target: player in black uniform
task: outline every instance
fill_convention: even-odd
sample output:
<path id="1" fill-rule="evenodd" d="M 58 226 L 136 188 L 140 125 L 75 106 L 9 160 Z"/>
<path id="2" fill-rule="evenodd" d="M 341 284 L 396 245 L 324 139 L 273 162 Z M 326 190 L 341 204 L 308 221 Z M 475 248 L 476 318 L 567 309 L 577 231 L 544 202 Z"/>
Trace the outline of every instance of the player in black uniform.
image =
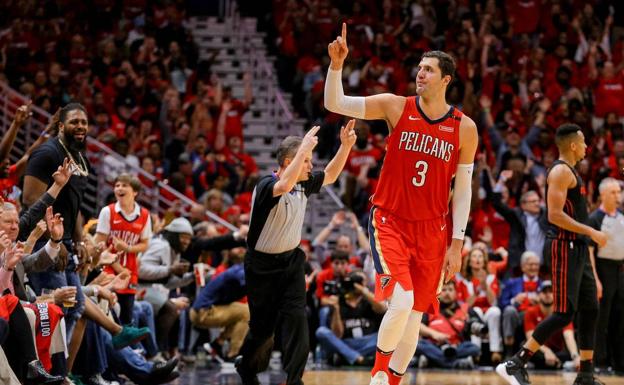
<path id="1" fill-rule="evenodd" d="M 598 302 L 596 286 L 588 252 L 588 237 L 599 245 L 604 245 L 607 240 L 607 235 L 585 224 L 588 217 L 583 181 L 573 167 L 579 161 L 585 157 L 586 147 L 584 136 L 580 127 L 574 124 L 564 124 L 557 129 L 555 140 L 560 154 L 559 158 L 548 171 L 546 190 L 547 209 L 549 225 L 544 250 L 545 259 L 550 255 L 551 261 L 554 301 L 554 312 L 537 326 L 532 335 L 519 352 L 507 361 L 498 365 L 495 371 L 511 385 L 525 385 L 530 384 L 525 366 L 531 357 L 550 336 L 571 322 L 575 313 L 578 312 L 579 343 L 581 364 L 574 385 L 594 385 L 603 383 L 593 377 L 593 356 L 595 341 L 595 330 L 598 313 Z"/>

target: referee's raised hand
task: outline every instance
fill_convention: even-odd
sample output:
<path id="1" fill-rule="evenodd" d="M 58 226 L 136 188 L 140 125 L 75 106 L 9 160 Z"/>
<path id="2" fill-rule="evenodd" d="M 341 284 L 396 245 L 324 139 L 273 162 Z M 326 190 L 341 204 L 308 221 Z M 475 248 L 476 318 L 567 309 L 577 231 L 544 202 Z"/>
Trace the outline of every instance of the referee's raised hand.
<path id="1" fill-rule="evenodd" d="M 314 126 L 307 132 L 303 138 L 300 148 L 303 151 L 307 153 L 311 153 L 312 151 L 318 143 L 318 138 L 316 135 L 320 128 L 320 126 Z"/>

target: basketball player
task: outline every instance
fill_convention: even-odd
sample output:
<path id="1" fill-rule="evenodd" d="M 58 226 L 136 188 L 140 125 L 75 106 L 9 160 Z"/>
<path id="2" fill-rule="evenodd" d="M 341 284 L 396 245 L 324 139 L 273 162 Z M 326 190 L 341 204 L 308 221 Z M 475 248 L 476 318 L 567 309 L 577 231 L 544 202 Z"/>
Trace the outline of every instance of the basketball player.
<path id="1" fill-rule="evenodd" d="M 326 81 L 324 100 L 327 110 L 362 119 L 384 119 L 389 129 L 387 152 L 376 191 L 372 199 L 373 207 L 370 214 L 369 227 L 370 242 L 376 270 L 376 300 L 389 299 L 389 305 L 379 329 L 375 362 L 370 385 L 399 384 L 415 351 L 423 312 L 432 311 L 438 306 L 436 295 L 441 286 L 444 273 L 447 281 L 460 270 L 462 248 L 471 200 L 471 179 L 478 138 L 475 122 L 445 101 L 445 93 L 455 71 L 455 63 L 452 57 L 442 51 L 425 52 L 420 62 L 417 78 L 417 97 L 404 97 L 387 93 L 365 97 L 344 96 L 341 78 L 342 65 L 348 53 L 345 23 L 341 35 L 328 46 L 331 62 Z M 453 240 L 448 250 L 446 216 L 448 212 L 450 187 L 455 175 L 453 202 Z"/>
<path id="2" fill-rule="evenodd" d="M 550 336 L 572 322 L 575 312 L 578 312 L 579 343 L 580 353 L 580 370 L 573 385 L 593 385 L 602 383 L 593 377 L 593 354 L 595 342 L 595 330 L 598 314 L 598 303 L 597 290 L 588 251 L 588 236 L 599 246 L 605 246 L 607 239 L 607 235 L 585 224 L 588 218 L 583 181 L 574 169 L 574 165 L 585 157 L 586 147 L 584 136 L 580 127 L 574 124 L 564 124 L 557 129 L 555 140 L 560 154 L 559 158 L 548 171 L 546 188 L 548 221 L 547 240 L 544 247 L 544 257 L 550 254 L 551 258 L 554 304 L 554 312 L 537 326 L 532 335 L 519 352 L 510 359 L 496 367 L 496 372 L 511 385 L 523 385 L 530 384 L 525 366 L 531 357 Z"/>
<path id="3" fill-rule="evenodd" d="M 120 259 L 104 269 L 107 273 L 118 274 L 128 269 L 131 276 L 129 287 L 116 292 L 120 306 L 120 321 L 124 326 L 132 323 L 134 301 L 138 279 L 138 254 L 143 252 L 147 249 L 149 240 L 152 236 L 150 215 L 148 210 L 136 203 L 136 198 L 141 189 L 141 183 L 138 178 L 129 174 L 123 173 L 115 178 L 114 189 L 114 194 L 116 198 L 116 202 L 102 208 L 99 215 L 95 238 L 96 244 L 104 242 L 113 247 L 111 251 L 119 255 Z"/>

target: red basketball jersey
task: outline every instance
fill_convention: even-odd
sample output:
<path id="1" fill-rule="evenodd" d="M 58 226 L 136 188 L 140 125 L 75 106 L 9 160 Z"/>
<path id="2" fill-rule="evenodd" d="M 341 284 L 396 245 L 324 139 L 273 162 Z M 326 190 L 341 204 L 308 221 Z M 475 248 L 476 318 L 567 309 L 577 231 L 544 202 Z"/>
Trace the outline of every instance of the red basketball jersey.
<path id="1" fill-rule="evenodd" d="M 139 216 L 134 221 L 129 221 L 122 215 L 115 210 L 115 203 L 109 205 L 110 215 L 110 233 L 106 244 L 111 246 L 113 237 L 119 238 L 125 242 L 130 246 L 136 245 L 140 242 L 142 232 L 148 221 L 149 213 L 147 209 L 141 207 Z M 133 294 L 136 292 L 134 288 L 138 282 L 138 270 L 137 255 L 134 253 L 129 253 L 121 252 L 121 256 L 119 260 L 121 265 L 130 270 L 131 276 L 129 288 L 118 292 L 122 294 Z M 109 273 L 114 273 L 113 268 L 106 266 L 105 271 Z M 113 252 L 117 252 L 113 247 Z"/>
<path id="2" fill-rule="evenodd" d="M 457 168 L 459 149 L 459 127 L 463 113 L 452 106 L 446 115 L 436 120 L 430 120 L 419 107 L 417 97 L 408 97 L 402 115 L 387 141 L 387 149 L 377 188 L 372 198 L 373 204 L 388 211 L 405 220 L 412 221 L 427 220 L 445 216 L 448 212 L 451 182 Z"/>

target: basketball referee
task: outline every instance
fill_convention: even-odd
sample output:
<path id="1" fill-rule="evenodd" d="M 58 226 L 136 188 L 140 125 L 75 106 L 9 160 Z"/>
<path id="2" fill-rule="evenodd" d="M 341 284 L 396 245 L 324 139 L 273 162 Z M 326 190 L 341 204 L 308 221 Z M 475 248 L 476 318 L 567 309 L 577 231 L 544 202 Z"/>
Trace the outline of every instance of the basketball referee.
<path id="1" fill-rule="evenodd" d="M 250 313 L 250 328 L 241 351 L 242 357 L 237 358 L 236 367 L 244 385 L 260 385 L 256 374 L 266 370 L 273 346 L 273 339 L 278 318 L 282 320 L 281 334 L 283 366 L 288 375 L 287 385 L 300 385 L 309 351 L 308 329 L 305 308 L 305 294 L 304 253 L 299 247 L 307 200 L 310 195 L 319 192 L 322 186 L 335 182 L 344 166 L 351 148 L 355 142 L 354 120 L 350 120 L 340 131 L 341 146 L 324 171 L 312 172 L 311 154 L 318 141 L 316 134 L 320 128 L 316 125 L 303 137 L 286 137 L 277 150 L 278 171 L 259 180 L 253 192 L 250 226 L 247 240 L 248 248 L 245 260 L 245 272 Z"/>

